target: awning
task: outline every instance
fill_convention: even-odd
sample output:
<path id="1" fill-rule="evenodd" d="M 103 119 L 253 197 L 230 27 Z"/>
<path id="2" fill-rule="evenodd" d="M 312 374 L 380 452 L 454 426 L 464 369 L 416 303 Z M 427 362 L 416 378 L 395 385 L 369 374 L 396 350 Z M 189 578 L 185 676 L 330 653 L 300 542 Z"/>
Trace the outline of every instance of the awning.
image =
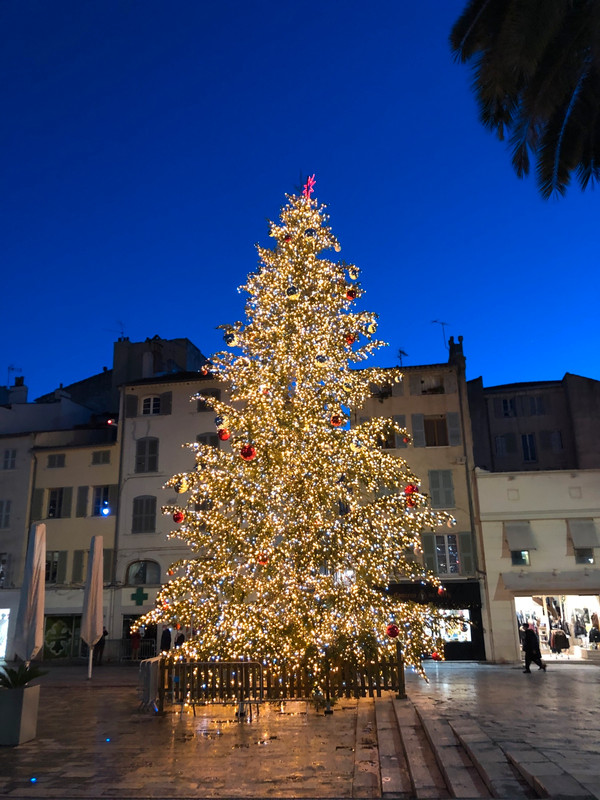
<path id="1" fill-rule="evenodd" d="M 526 570 L 501 573 L 502 582 L 507 590 L 517 592 L 529 592 L 539 594 L 547 594 L 566 593 L 578 595 L 591 592 L 595 594 L 600 593 L 600 570 L 591 570 L 587 568 L 580 571 L 564 572 L 530 572 Z"/>
<path id="2" fill-rule="evenodd" d="M 529 521 L 504 522 L 504 532 L 510 551 L 520 551 L 537 549 Z"/>
<path id="3" fill-rule="evenodd" d="M 600 543 L 598 537 L 594 521 L 590 519 L 569 519 L 568 522 L 569 531 L 572 539 L 574 548 L 578 549 L 600 547 Z"/>

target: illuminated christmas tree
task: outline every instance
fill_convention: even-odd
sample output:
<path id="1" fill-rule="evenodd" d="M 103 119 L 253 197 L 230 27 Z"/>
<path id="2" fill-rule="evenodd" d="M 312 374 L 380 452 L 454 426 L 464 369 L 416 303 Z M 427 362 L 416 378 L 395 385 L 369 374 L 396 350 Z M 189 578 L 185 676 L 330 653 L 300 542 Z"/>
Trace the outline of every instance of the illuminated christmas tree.
<path id="1" fill-rule="evenodd" d="M 260 265 L 242 288 L 247 293 L 246 322 L 224 328 L 227 351 L 214 356 L 210 370 L 228 384 L 230 402 L 203 397 L 214 410 L 217 434 L 226 445 L 221 449 L 198 443 L 188 445 L 196 454 L 196 471 L 175 475 L 168 483 L 181 497 L 181 505 L 163 507 L 178 525 L 173 534 L 190 545 L 190 557 L 171 566 L 172 580 L 159 592 L 157 607 L 140 622 L 184 625 L 193 631 L 182 649 L 186 656 L 203 660 L 254 660 L 310 666 L 316 676 L 325 657 L 359 664 L 396 653 L 395 643 L 400 642 L 406 662 L 422 674 L 421 656 L 440 650 L 440 612 L 431 606 L 399 601 L 385 590 L 392 577 L 440 585 L 410 554 L 420 551 L 420 533 L 452 520 L 446 515 L 432 512 L 417 479 L 403 460 L 380 446 L 391 434 L 410 439 L 393 421 L 376 418 L 350 428 L 350 408 L 359 408 L 373 392 L 373 385 L 402 380 L 400 371 L 351 368 L 385 343 L 375 340 L 376 314 L 355 310 L 362 294 L 356 267 L 320 256 L 325 251 L 341 251 L 323 209 L 313 197 L 314 175 L 299 195 L 289 196 L 278 223 L 270 226 L 273 249 L 258 247 Z"/>

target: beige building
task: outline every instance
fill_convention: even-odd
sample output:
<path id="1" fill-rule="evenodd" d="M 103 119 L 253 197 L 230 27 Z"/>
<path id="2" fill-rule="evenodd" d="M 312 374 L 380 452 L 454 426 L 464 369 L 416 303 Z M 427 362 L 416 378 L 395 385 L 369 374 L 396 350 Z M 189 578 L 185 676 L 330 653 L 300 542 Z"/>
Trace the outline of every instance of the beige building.
<path id="1" fill-rule="evenodd" d="M 491 625 L 490 659 L 501 662 L 512 662 L 520 660 L 519 624 L 534 624 L 539 633 L 543 654 L 559 657 L 592 655 L 589 641 L 593 614 L 600 614 L 600 570 L 596 564 L 600 553 L 600 470 L 569 470 L 492 473 L 476 469 L 477 496 L 488 588 Z M 560 629 L 568 634 L 568 649 L 555 647 L 561 637 L 555 632 Z"/>

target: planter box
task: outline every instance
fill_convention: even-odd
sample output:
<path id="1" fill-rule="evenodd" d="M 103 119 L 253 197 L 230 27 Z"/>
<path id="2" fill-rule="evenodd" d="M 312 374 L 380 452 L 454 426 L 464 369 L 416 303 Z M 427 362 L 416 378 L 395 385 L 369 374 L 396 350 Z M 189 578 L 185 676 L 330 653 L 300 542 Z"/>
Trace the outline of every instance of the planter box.
<path id="1" fill-rule="evenodd" d="M 15 689 L 0 689 L 0 746 L 14 746 L 31 740 L 36 737 L 40 686 L 36 685 Z"/>

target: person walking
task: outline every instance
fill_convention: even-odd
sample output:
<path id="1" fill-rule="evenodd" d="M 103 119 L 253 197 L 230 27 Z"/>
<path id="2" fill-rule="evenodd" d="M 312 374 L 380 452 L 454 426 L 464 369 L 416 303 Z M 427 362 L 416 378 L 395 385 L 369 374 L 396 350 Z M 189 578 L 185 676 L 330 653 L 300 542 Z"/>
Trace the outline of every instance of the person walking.
<path id="1" fill-rule="evenodd" d="M 534 629 L 526 625 L 522 626 L 523 635 L 522 646 L 525 657 L 525 666 L 524 673 L 531 673 L 530 666 L 532 662 L 538 665 L 539 669 L 546 671 L 546 665 L 542 662 L 539 641 L 538 637 Z"/>
<path id="2" fill-rule="evenodd" d="M 104 650 L 105 646 L 105 642 L 108 632 L 104 626 L 102 636 L 94 646 L 93 651 L 93 663 L 98 666 L 102 665 L 103 655 Z"/>
<path id="3" fill-rule="evenodd" d="M 135 630 L 130 633 L 131 651 L 131 656 L 132 660 L 138 660 L 139 656 L 139 652 L 141 643 L 141 635 L 139 630 Z"/>
<path id="4" fill-rule="evenodd" d="M 160 649 L 163 652 L 168 652 L 171 647 L 171 634 L 170 630 L 167 626 L 166 628 L 164 628 L 161 636 Z"/>

